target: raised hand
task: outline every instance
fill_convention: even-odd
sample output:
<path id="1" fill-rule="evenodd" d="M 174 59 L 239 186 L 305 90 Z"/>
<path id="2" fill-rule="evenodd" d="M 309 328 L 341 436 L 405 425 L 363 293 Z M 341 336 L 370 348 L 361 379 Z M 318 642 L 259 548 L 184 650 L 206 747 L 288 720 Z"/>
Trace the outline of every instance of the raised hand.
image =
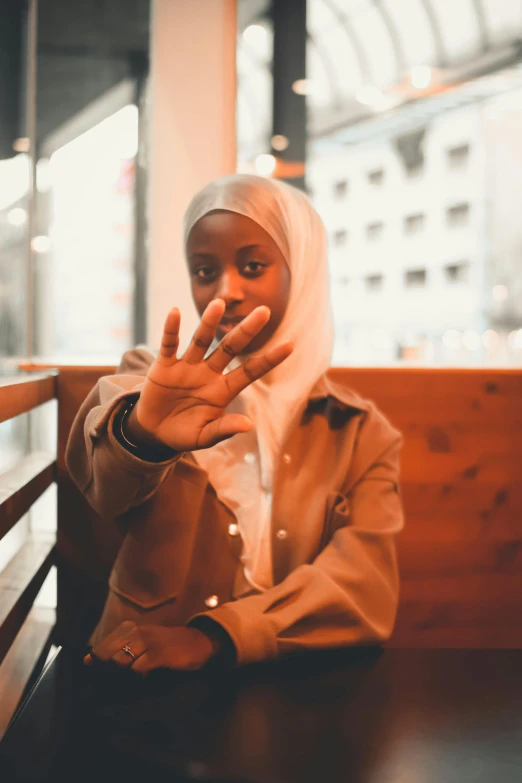
<path id="1" fill-rule="evenodd" d="M 265 306 L 256 308 L 226 335 L 208 359 L 204 358 L 213 340 L 225 310 L 224 300 L 216 299 L 209 304 L 187 350 L 181 358 L 177 358 L 179 339 L 180 313 L 176 307 L 171 310 L 166 319 L 160 354 L 148 371 L 143 389 L 134 411 L 139 425 L 156 443 L 165 445 L 180 452 L 207 448 L 236 434 L 248 431 L 253 426 L 246 416 L 239 414 L 226 414 L 225 409 L 236 396 L 252 382 L 262 377 L 288 357 L 293 349 L 292 343 L 281 344 L 248 359 L 241 366 L 226 374 L 222 373 L 232 359 L 243 351 L 269 320 L 270 310 Z"/>

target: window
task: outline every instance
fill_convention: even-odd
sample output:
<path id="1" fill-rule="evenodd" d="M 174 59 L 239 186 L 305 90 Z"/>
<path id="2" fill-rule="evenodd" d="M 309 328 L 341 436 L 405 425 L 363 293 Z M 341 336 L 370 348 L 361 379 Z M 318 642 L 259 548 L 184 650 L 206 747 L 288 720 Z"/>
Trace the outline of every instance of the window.
<path id="1" fill-rule="evenodd" d="M 450 169 L 463 169 L 467 164 L 469 159 L 470 149 L 470 145 L 466 143 L 461 145 L 446 149 L 447 162 Z"/>
<path id="2" fill-rule="evenodd" d="M 377 168 L 379 169 L 372 170 L 368 172 L 368 180 L 370 184 L 377 187 L 383 185 L 384 181 L 384 168 Z"/>
<path id="3" fill-rule="evenodd" d="M 348 190 L 348 184 L 347 180 L 341 180 L 334 183 L 333 189 L 334 193 L 334 197 L 337 199 L 341 199 L 346 197 Z"/>
<path id="4" fill-rule="evenodd" d="M 383 286 L 384 279 L 382 274 L 374 274 L 368 275 L 365 279 L 366 289 L 369 291 L 377 291 L 382 290 Z"/>
<path id="5" fill-rule="evenodd" d="M 369 241 L 373 241 L 377 240 L 381 238 L 384 232 L 384 222 L 373 222 L 375 223 L 368 224 L 366 228 L 366 236 Z"/>
<path id="6" fill-rule="evenodd" d="M 415 269 L 411 270 L 406 270 L 404 278 L 406 288 L 420 288 L 425 286 L 427 281 L 427 273 L 426 269 Z"/>
<path id="7" fill-rule="evenodd" d="M 424 142 L 426 134 L 426 128 L 422 128 L 397 137 L 394 140 L 395 146 L 399 156 L 402 161 L 407 177 L 416 177 L 420 175 L 424 168 L 425 157 L 424 154 Z"/>
<path id="8" fill-rule="evenodd" d="M 415 214 L 409 215 L 404 218 L 404 230 L 405 234 L 410 235 L 421 233 L 423 231 L 425 224 L 425 214 L 421 213 L 417 213 Z"/>
<path id="9" fill-rule="evenodd" d="M 339 248 L 337 247 L 342 247 L 346 245 L 348 238 L 348 233 L 345 229 L 341 229 L 334 232 L 333 237 L 333 246 Z"/>
<path id="10" fill-rule="evenodd" d="M 469 221 L 470 207 L 469 203 L 463 203 L 448 208 L 446 212 L 446 221 L 448 226 L 453 227 L 458 227 L 466 225 Z"/>
<path id="11" fill-rule="evenodd" d="M 469 262 L 459 262 L 457 263 L 449 264 L 444 267 L 444 274 L 446 282 L 452 284 L 465 283 L 469 281 Z"/>

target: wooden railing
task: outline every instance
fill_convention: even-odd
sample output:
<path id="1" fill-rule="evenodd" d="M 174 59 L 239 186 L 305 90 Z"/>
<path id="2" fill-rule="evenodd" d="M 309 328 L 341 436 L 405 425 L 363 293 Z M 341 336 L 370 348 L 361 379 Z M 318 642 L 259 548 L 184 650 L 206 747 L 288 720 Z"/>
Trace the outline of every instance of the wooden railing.
<path id="1" fill-rule="evenodd" d="M 55 541 L 35 537 L 29 532 L 22 546 L 0 574 L 0 732 L 1 736 L 24 691 L 43 663 L 51 642 L 51 634 L 54 623 L 54 613 L 32 606 L 53 564 Z M 43 453 L 31 453 L 23 458 L 11 469 L 0 475 L 0 539 L 4 538 L 23 518 L 35 502 L 56 479 L 56 462 L 53 456 Z M 0 379 L 0 423 L 29 412 L 38 406 L 57 397 L 56 371 Z"/>

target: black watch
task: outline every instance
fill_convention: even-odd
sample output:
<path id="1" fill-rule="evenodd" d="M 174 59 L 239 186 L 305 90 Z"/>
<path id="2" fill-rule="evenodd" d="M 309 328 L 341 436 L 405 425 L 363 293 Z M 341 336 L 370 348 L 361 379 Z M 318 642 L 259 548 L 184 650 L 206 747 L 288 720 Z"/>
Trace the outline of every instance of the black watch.
<path id="1" fill-rule="evenodd" d="M 130 414 L 137 401 L 138 397 L 127 401 L 126 403 L 117 414 L 114 420 L 113 433 L 118 442 L 128 451 L 140 459 L 145 461 L 154 462 L 163 462 L 172 459 L 180 453 L 167 446 L 139 446 L 130 440 L 125 432 L 125 422 Z"/>

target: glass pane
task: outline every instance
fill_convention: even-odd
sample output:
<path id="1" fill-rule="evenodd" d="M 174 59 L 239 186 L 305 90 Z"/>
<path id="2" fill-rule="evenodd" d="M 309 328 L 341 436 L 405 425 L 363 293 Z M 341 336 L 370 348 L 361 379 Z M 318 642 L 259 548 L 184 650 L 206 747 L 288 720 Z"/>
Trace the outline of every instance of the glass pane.
<path id="1" fill-rule="evenodd" d="M 243 145 L 251 144 L 256 135 L 257 126 L 255 120 L 255 113 L 256 107 L 250 99 L 247 90 L 242 89 L 242 82 L 238 82 L 238 90 L 236 107 L 237 115 L 236 126 L 238 149 L 238 156 L 241 157 L 243 152 Z"/>
<path id="2" fill-rule="evenodd" d="M 441 74 L 422 67 L 411 73 L 411 86 L 393 69 L 393 79 L 399 82 L 385 107 L 377 101 L 378 88 L 373 81 L 375 102 L 356 88 L 396 65 L 388 29 L 373 4 L 363 0 L 310 0 L 308 72 L 315 88 L 309 100 L 309 120 L 314 136 L 309 139 L 306 183 L 312 199 L 325 224 L 329 241 L 330 281 L 336 333 L 334 365 L 384 365 L 398 362 L 444 365 L 522 366 L 522 230 L 518 213 L 522 188 L 522 172 L 516 162 L 522 159 L 522 69 L 516 64 L 442 91 L 436 81 Z M 400 39 L 407 66 L 437 66 L 436 36 L 422 0 L 382 0 Z M 431 0 L 448 51 L 454 59 L 471 64 L 483 54 L 474 3 Z M 496 29 L 506 29 L 513 20 L 513 5 L 487 3 L 488 22 L 497 8 Z M 331 9 L 332 4 L 351 23 L 351 34 Z M 334 73 L 333 79 L 320 51 L 324 51 Z M 512 25 L 513 38 L 519 35 L 519 26 Z M 362 57 L 351 37 L 363 47 Z"/>
<path id="3" fill-rule="evenodd" d="M 394 0 L 383 0 L 383 6 L 390 17 L 400 38 L 401 46 L 407 66 L 422 65 L 434 66 L 437 62 L 437 54 L 435 46 L 435 40 L 428 16 L 422 2 L 418 0 L 402 0 L 398 3 Z"/>
<path id="4" fill-rule="evenodd" d="M 115 360 L 132 345 L 134 219 L 134 179 L 138 129 L 137 107 L 130 104 L 54 152 L 50 157 L 49 172 L 51 189 L 49 210 L 49 248 L 42 254 L 50 275 L 50 288 L 40 310 L 41 323 L 39 348 L 40 354 L 56 357 L 65 363 L 69 358 L 84 357 L 93 360 Z"/>
<path id="5" fill-rule="evenodd" d="M 15 372 L 19 359 L 26 355 L 27 347 L 27 287 L 29 206 L 28 197 L 28 190 L 30 179 L 30 158 L 24 153 L 0 161 L 0 372 Z"/>
<path id="6" fill-rule="evenodd" d="M 273 47 L 273 33 L 272 28 L 267 19 L 257 21 L 253 24 L 249 25 L 239 36 L 238 41 L 238 67 L 240 67 L 239 62 L 242 53 L 255 62 L 261 64 L 268 64 L 271 62 Z"/>
<path id="7" fill-rule="evenodd" d="M 326 61 L 320 53 L 317 47 L 313 42 L 309 42 L 307 48 L 307 76 L 311 81 L 313 85 L 313 90 L 309 98 L 309 104 L 318 107 L 329 106 L 334 102 L 336 95 L 336 83 L 337 75 L 331 65 L 330 54 L 324 55 L 328 58 Z M 325 65 L 330 62 L 330 71 Z"/>
<path id="8" fill-rule="evenodd" d="M 482 0 L 482 4 L 486 20 L 490 40 L 492 44 L 508 41 L 512 41 L 520 39 L 522 32 L 522 3 L 518 0 Z"/>
<path id="9" fill-rule="evenodd" d="M 28 343 L 27 327 L 29 308 L 29 289 L 28 285 L 30 208 L 29 193 L 31 174 L 30 144 L 26 108 L 28 62 L 35 53 L 29 50 L 27 32 L 27 4 L 22 2 L 11 4 L 2 10 L 0 21 L 0 71 L 2 75 L 2 87 L 0 91 L 0 378 L 16 374 L 19 362 L 27 357 Z M 27 414 L 0 423 L 0 478 L 14 467 L 29 451 L 29 418 Z M 26 541 L 29 529 L 29 515 L 25 515 L 0 541 L 0 572 Z"/>
<path id="10" fill-rule="evenodd" d="M 370 81 L 380 87 L 395 83 L 400 76 L 397 71 L 397 60 L 390 35 L 382 17 L 375 4 L 366 0 L 358 3 L 348 14 L 349 22 L 354 32 L 364 49 L 370 71 Z M 344 4 L 339 0 L 334 1 L 341 10 Z"/>
<path id="11" fill-rule="evenodd" d="M 237 162 L 238 170 L 251 171 L 252 162 L 258 154 L 270 151 L 270 142 L 272 131 L 272 77 L 271 66 L 273 47 L 273 35 L 271 25 L 265 18 L 247 26 L 245 30 L 238 30 L 236 55 L 237 81 L 236 125 L 237 131 Z"/>
<path id="12" fill-rule="evenodd" d="M 28 197 L 31 173 L 26 105 L 28 62 L 29 52 L 27 46 L 27 3 L 20 2 L 7 4 L 0 13 L 0 77 L 1 81 L 0 98 L 0 375 L 16 371 L 19 359 L 26 356 L 27 346 L 28 289 L 27 278 L 29 251 L 29 204 Z"/>
<path id="13" fill-rule="evenodd" d="M 336 335 L 333 363 L 342 365 L 394 364 L 396 361 L 420 364 L 522 366 L 522 230 L 519 217 L 522 170 L 515 161 L 522 160 L 522 72 L 518 69 L 507 70 L 501 80 L 497 73 L 464 91 L 460 109 L 456 103 L 445 104 L 436 97 L 425 103 L 432 107 L 424 115 L 431 118 L 421 128 L 417 115 L 406 108 L 399 110 L 394 127 L 378 117 L 367 123 L 357 143 L 343 144 L 343 130 L 329 136 L 327 146 L 321 138 L 311 144 L 308 180 L 314 203 L 324 221 L 330 240 L 330 266 Z M 350 183 L 348 208 L 335 195 L 336 184 L 341 179 Z M 410 176 L 410 154 L 412 146 L 422 154 L 422 167 Z M 515 84 L 520 85 L 496 96 L 496 91 Z M 379 172 L 380 183 L 376 188 L 372 172 Z M 472 96 L 470 106 L 464 103 L 464 95 Z M 339 238 L 349 235 L 349 243 Z"/>
<path id="14" fill-rule="evenodd" d="M 238 74 L 242 77 L 246 76 L 256 67 L 257 63 L 254 57 L 247 51 L 246 47 L 242 45 L 240 37 L 236 54 L 236 65 Z"/>
<path id="15" fill-rule="evenodd" d="M 329 31 L 339 25 L 337 18 L 327 3 L 322 0 L 308 0 L 307 5 L 307 25 L 308 29 L 314 36 L 319 35 Z"/>
<path id="16" fill-rule="evenodd" d="M 58 362 L 116 363 L 124 351 L 145 338 L 146 220 L 146 181 L 147 157 L 144 110 L 147 104 L 150 0 L 128 0 L 124 25 L 121 18 L 121 4 L 108 0 L 84 0 L 80 5 L 48 0 L 39 3 L 38 26 L 38 85 L 37 118 L 39 159 L 38 163 L 37 238 L 35 242 L 37 277 L 37 355 Z"/>
<path id="17" fill-rule="evenodd" d="M 336 83 L 338 87 L 340 96 L 346 99 L 352 99 L 356 89 L 365 79 L 363 67 L 346 32 L 339 24 L 321 35 L 317 34 L 317 41 L 328 53 L 331 62 L 336 75 Z"/>
<path id="18" fill-rule="evenodd" d="M 457 3 L 453 0 L 438 0 L 433 6 L 441 25 L 444 43 L 450 63 L 458 63 L 481 49 L 480 30 L 473 0 L 461 0 Z"/>
<path id="19" fill-rule="evenodd" d="M 28 454 L 29 415 L 25 414 L 0 423 L 0 477 L 15 467 L 24 456 Z M 26 515 L 0 541 L 0 572 L 21 547 L 26 539 L 29 528 L 29 515 Z"/>

